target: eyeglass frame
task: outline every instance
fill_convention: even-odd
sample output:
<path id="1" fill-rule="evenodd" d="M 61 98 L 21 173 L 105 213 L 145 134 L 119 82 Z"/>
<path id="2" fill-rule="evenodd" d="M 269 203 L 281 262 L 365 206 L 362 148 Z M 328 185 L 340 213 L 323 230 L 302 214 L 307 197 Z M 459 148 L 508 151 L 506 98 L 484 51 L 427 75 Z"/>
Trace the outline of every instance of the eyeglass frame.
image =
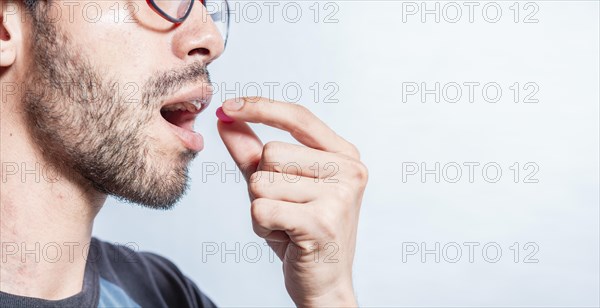
<path id="1" fill-rule="evenodd" d="M 158 14 L 165 19 L 177 25 L 183 23 L 191 13 L 195 0 L 191 0 L 189 7 L 184 15 L 180 18 L 174 18 L 162 10 L 155 2 L 155 0 L 146 0 L 147 4 Z M 225 32 L 224 43 L 226 46 L 228 40 L 230 24 L 230 15 L 229 4 L 227 0 L 222 0 L 225 4 L 227 13 L 226 20 L 226 27 Z M 205 0 L 198 0 L 204 5 L 205 5 Z"/>

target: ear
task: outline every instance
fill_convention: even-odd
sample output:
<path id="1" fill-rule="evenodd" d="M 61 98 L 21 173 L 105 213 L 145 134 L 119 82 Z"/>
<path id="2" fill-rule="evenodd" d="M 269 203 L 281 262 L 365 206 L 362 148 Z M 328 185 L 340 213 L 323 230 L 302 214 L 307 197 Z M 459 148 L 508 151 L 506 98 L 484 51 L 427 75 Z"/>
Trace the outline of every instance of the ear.
<path id="1" fill-rule="evenodd" d="M 5 68 L 11 66 L 16 61 L 18 42 L 21 38 L 21 27 L 20 20 L 21 20 L 19 8 L 14 1 L 0 0 L 0 68 Z"/>

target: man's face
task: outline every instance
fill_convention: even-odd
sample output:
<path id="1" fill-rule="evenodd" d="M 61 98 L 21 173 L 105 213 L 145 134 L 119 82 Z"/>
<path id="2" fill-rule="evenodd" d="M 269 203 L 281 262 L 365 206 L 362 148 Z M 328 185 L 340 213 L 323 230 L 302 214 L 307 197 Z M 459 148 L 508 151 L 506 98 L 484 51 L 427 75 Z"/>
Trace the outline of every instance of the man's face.
<path id="1" fill-rule="evenodd" d="M 198 111 L 191 106 L 195 103 L 205 103 L 210 100 L 209 76 L 205 67 L 223 52 L 223 39 L 199 1 L 185 21 L 177 26 L 163 19 L 143 1 L 83 1 L 78 3 L 59 1 L 51 2 L 41 1 L 33 19 L 27 59 L 28 67 L 24 84 L 27 91 L 22 100 L 23 113 L 33 138 L 47 159 L 77 173 L 99 190 L 126 200 L 157 208 L 168 208 L 177 202 L 187 188 L 187 165 L 202 148 L 202 136 L 192 131 L 194 119 Z M 181 108 L 173 104 L 185 102 Z"/>

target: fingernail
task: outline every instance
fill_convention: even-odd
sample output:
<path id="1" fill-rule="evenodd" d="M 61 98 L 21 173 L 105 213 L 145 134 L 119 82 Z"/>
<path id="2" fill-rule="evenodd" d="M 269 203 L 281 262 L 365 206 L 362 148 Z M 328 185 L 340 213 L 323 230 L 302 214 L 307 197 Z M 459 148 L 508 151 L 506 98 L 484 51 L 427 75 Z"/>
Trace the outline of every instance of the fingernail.
<path id="1" fill-rule="evenodd" d="M 244 101 L 241 99 L 236 99 L 232 100 L 229 100 L 224 102 L 223 106 L 226 110 L 235 111 L 239 110 L 243 107 Z"/>
<path id="2" fill-rule="evenodd" d="M 221 121 L 227 123 L 231 123 L 235 120 L 225 114 L 221 107 L 219 107 L 216 111 L 216 115 Z"/>

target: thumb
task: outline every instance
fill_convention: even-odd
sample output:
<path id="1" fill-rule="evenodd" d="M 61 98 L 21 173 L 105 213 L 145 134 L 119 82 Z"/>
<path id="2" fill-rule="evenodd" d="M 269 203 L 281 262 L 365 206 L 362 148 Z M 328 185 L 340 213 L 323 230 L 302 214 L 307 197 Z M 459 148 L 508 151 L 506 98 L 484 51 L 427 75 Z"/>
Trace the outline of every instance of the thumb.
<path id="1" fill-rule="evenodd" d="M 235 162 L 240 169 L 247 182 L 252 173 L 256 171 L 261 158 L 263 146 L 261 141 L 250 127 L 244 122 L 239 120 L 229 123 L 227 123 L 220 120 L 217 123 L 218 132 L 226 147 Z"/>

